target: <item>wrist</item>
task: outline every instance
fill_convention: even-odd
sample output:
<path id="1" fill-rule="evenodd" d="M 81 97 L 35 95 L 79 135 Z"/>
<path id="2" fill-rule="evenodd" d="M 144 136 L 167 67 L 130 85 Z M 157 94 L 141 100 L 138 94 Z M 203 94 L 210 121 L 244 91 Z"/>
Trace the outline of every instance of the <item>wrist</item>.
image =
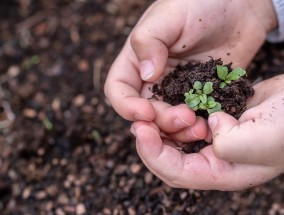
<path id="1" fill-rule="evenodd" d="M 263 27 L 266 33 L 272 32 L 272 31 L 276 29 L 278 24 L 276 12 L 273 5 L 272 0 L 244 0 L 247 1 L 248 5 L 252 12 Z"/>

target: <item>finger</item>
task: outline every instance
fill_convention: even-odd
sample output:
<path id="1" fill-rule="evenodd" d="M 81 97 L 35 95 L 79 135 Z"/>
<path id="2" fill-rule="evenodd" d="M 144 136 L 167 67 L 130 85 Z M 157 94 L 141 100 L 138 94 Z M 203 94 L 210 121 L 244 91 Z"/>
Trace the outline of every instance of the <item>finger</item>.
<path id="1" fill-rule="evenodd" d="M 191 126 L 181 130 L 175 133 L 168 134 L 168 136 L 172 139 L 176 141 L 187 143 L 188 142 L 193 142 L 199 140 L 205 139 L 207 137 L 208 133 L 208 129 L 206 121 L 202 118 L 201 117 L 197 117 L 195 122 L 194 125 Z"/>
<path id="2" fill-rule="evenodd" d="M 130 42 L 133 49 L 140 63 L 140 68 L 141 76 L 142 80 L 147 81 L 152 81 L 156 80 L 163 73 L 168 56 L 168 49 L 178 38 L 181 34 L 185 16 L 186 10 L 179 5 L 172 1 L 165 1 L 163 2 L 156 2 L 144 16 L 139 22 L 137 26 L 132 30 L 130 37 Z M 180 13 L 176 13 L 177 10 Z M 176 17 L 173 20 L 172 17 Z"/>
<path id="3" fill-rule="evenodd" d="M 160 137 L 158 129 L 153 123 L 145 122 L 135 122 L 133 125 L 134 132 L 136 137 L 136 145 L 138 153 L 144 163 L 152 172 L 166 183 L 173 187 L 184 188 L 199 189 L 206 190 L 210 189 L 223 190 L 238 190 L 260 184 L 274 177 L 278 174 L 268 167 L 234 164 L 218 159 L 214 154 L 212 147 L 207 147 L 199 153 L 190 154 L 186 155 L 181 153 L 172 147 L 164 143 Z"/>
<path id="4" fill-rule="evenodd" d="M 278 99 L 282 100 L 282 95 L 281 91 L 283 92 L 284 79 L 284 75 L 279 75 L 263 81 L 262 81 L 258 83 L 253 87 L 255 91 L 255 94 L 251 97 L 248 100 L 247 105 L 247 109 L 254 107 L 264 102 L 267 102 L 267 100 L 272 97 L 270 96 L 273 95 L 275 101 L 275 95 L 278 95 L 279 97 Z M 272 87 L 266 87 L 268 86 L 274 86 Z"/>
<path id="5" fill-rule="evenodd" d="M 105 94 L 108 99 L 115 110 L 124 118 L 131 121 L 138 120 L 146 120 L 150 121 L 154 119 L 155 113 L 153 107 L 148 99 L 141 98 L 139 92 L 142 86 L 142 82 L 138 73 L 137 68 L 135 64 L 135 59 L 134 54 L 131 50 L 127 43 L 113 64 L 109 72 L 104 88 Z"/>
<path id="6" fill-rule="evenodd" d="M 156 113 L 155 122 L 155 123 L 163 132 L 168 133 L 173 133 L 183 129 L 184 128 L 192 126 L 195 123 L 196 119 L 195 113 L 191 110 L 184 104 L 173 106 L 167 103 L 160 101 L 151 101 Z"/>
<path id="7" fill-rule="evenodd" d="M 274 124 L 269 115 L 264 112 L 260 112 L 255 109 L 251 109 L 245 115 L 246 119 L 241 123 L 231 116 L 221 112 L 212 114 L 208 120 L 213 136 L 213 146 L 215 154 L 220 158 L 232 162 L 236 162 L 254 164 L 273 165 L 273 163 L 279 163 L 279 157 L 275 153 L 275 147 L 279 148 L 278 152 L 283 154 L 283 148 L 281 151 L 281 146 L 274 145 L 274 143 L 282 143 L 282 140 L 277 139 L 279 136 L 279 130 L 275 128 Z M 281 130 L 284 130 L 283 125 L 281 125 Z M 248 114 L 253 111 L 253 114 Z"/>

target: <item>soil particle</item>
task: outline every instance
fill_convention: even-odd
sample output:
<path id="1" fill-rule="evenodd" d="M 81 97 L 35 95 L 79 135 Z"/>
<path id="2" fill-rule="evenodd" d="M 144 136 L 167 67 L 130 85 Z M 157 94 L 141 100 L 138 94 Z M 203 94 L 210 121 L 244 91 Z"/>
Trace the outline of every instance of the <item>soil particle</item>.
<path id="1" fill-rule="evenodd" d="M 203 140 L 199 140 L 201 141 L 197 141 L 193 143 L 189 143 L 182 147 L 182 151 L 187 154 L 191 153 L 195 153 L 198 152 L 205 147 L 209 145 L 210 144 Z"/>

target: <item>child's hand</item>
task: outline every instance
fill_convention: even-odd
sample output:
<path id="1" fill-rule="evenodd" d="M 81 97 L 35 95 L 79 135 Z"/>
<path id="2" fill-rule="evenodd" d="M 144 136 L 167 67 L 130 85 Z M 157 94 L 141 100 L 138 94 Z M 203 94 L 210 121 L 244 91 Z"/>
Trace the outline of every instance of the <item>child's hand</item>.
<path id="1" fill-rule="evenodd" d="M 206 127 L 203 123 L 197 120 L 192 112 L 183 106 L 176 107 L 174 112 L 169 111 L 165 114 L 168 105 L 163 102 L 153 102 L 147 98 L 152 96 L 149 88 L 152 82 L 156 81 L 167 72 L 173 69 L 179 63 L 183 63 L 193 60 L 208 60 L 209 55 L 215 58 L 221 57 L 225 63 L 234 62 L 234 66 L 238 66 L 245 67 L 251 60 L 265 39 L 266 31 L 271 30 L 269 25 L 263 21 L 264 14 L 259 17 L 249 3 L 251 1 L 203 0 L 196 1 L 194 0 L 161 0 L 155 2 L 145 13 L 130 35 L 124 47 L 116 59 L 111 68 L 105 86 L 105 93 L 115 110 L 124 118 L 133 121 L 141 120 L 148 121 L 154 121 L 163 132 L 170 133 L 175 133 L 182 129 L 187 128 L 196 123 L 202 128 Z M 271 9 L 271 4 L 268 8 L 269 1 L 265 0 L 262 4 L 256 4 L 253 1 L 253 5 L 261 5 L 265 9 Z M 206 128 L 199 137 L 206 136 Z M 184 141 L 190 140 L 190 137 L 185 137 Z"/>
<path id="2" fill-rule="evenodd" d="M 173 187 L 201 189 L 234 190 L 238 190 L 261 184 L 275 177 L 284 172 L 284 108 L 284 74 L 255 85 L 256 94 L 249 102 L 249 109 L 237 120 L 229 115 L 221 112 L 217 112 L 210 116 L 209 121 L 213 135 L 213 144 L 203 149 L 198 153 L 192 154 L 183 154 L 172 147 L 173 143 L 168 139 L 162 139 L 158 128 L 154 123 L 140 122 L 135 122 L 132 126 L 132 131 L 136 137 L 136 142 L 138 153 L 145 164 L 154 174 Z"/>
<path id="3" fill-rule="evenodd" d="M 255 94 L 248 104 L 248 109 L 241 117 L 238 121 L 226 114 L 222 113 L 216 113 L 211 116 L 209 120 L 213 135 L 213 148 L 216 155 L 220 158 L 230 162 L 243 163 L 253 165 L 257 165 L 269 168 L 274 172 L 278 174 L 283 173 L 284 169 L 284 114 L 284 75 L 280 75 L 260 83 L 255 86 Z"/>
<path id="4" fill-rule="evenodd" d="M 238 189 L 264 182 L 277 174 L 271 167 L 247 164 L 233 164 L 219 159 L 214 155 L 212 146 L 206 148 L 198 154 L 182 155 L 175 149 L 167 145 L 176 142 L 186 142 L 210 137 L 205 121 L 199 118 L 188 108 L 183 105 L 173 107 L 161 101 L 155 101 L 147 99 L 152 96 L 149 87 L 168 72 L 173 70 L 178 63 L 183 64 L 192 60 L 206 61 L 209 56 L 223 59 L 224 63 L 234 62 L 234 66 L 246 67 L 263 43 L 267 33 L 276 27 L 276 19 L 271 1 L 263 0 L 257 4 L 252 0 L 229 1 L 225 0 L 161 0 L 155 2 L 144 14 L 128 38 L 122 50 L 111 67 L 105 86 L 105 93 L 115 110 L 123 117 L 128 120 L 139 121 L 133 124 L 137 139 L 137 148 L 141 157 L 150 170 L 169 183 L 175 186 L 205 189 L 221 189 L 225 190 Z M 166 136 L 169 140 L 161 141 Z M 255 172 L 255 177 L 252 177 L 251 172 Z"/>

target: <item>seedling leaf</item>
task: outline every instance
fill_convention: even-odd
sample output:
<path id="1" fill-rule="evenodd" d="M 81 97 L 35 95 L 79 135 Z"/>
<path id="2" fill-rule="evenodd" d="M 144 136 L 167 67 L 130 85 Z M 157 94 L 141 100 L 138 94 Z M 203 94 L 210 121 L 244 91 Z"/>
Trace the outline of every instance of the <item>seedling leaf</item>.
<path id="1" fill-rule="evenodd" d="M 216 104 L 214 108 L 207 109 L 208 114 L 210 115 L 215 112 L 221 111 L 222 110 L 221 107 L 222 107 L 220 103 L 218 102 L 216 102 Z"/>
<path id="2" fill-rule="evenodd" d="M 226 80 L 225 83 L 227 84 L 231 84 L 231 80 Z"/>
<path id="3" fill-rule="evenodd" d="M 190 89 L 188 92 L 184 93 L 185 99 L 184 101 L 191 110 L 196 111 L 199 109 L 203 110 L 207 110 L 209 114 L 221 110 L 221 104 L 215 101 L 213 97 L 209 95 L 213 92 L 213 83 L 211 82 L 206 82 L 203 86 L 201 82 L 197 81 L 193 84 L 193 89 Z M 226 85 L 225 81 L 224 84 Z"/>
<path id="4" fill-rule="evenodd" d="M 200 97 L 200 101 L 204 104 L 208 103 L 207 102 L 207 95 L 205 94 L 203 94 L 198 97 Z"/>
<path id="5" fill-rule="evenodd" d="M 198 106 L 200 100 L 196 100 L 198 99 L 191 101 L 188 103 L 188 107 L 193 108 L 197 106 Z"/>
<path id="6" fill-rule="evenodd" d="M 195 90 L 201 90 L 202 88 L 202 83 L 198 81 L 195 81 L 193 87 Z"/>
<path id="7" fill-rule="evenodd" d="M 193 100 L 198 97 L 200 96 L 197 94 L 188 94 L 185 99 L 185 101 L 189 101 Z"/>
<path id="8" fill-rule="evenodd" d="M 188 106 L 188 107 L 192 108 L 196 106 L 200 103 L 200 99 L 199 95 L 195 94 L 190 94 L 192 95 L 188 95 L 185 100 L 185 101 Z"/>
<path id="9" fill-rule="evenodd" d="M 215 102 L 215 100 L 212 96 L 208 96 L 208 102 L 212 101 Z"/>
<path id="10" fill-rule="evenodd" d="M 208 108 L 206 104 L 202 103 L 200 103 L 199 106 L 200 109 L 205 110 Z"/>
<path id="11" fill-rule="evenodd" d="M 221 82 L 219 85 L 219 88 L 223 89 L 227 84 L 225 82 Z"/>
<path id="12" fill-rule="evenodd" d="M 208 108 L 214 108 L 216 106 L 217 102 L 215 102 L 215 99 L 211 96 L 209 96 L 208 99 L 207 104 Z"/>
<path id="13" fill-rule="evenodd" d="M 203 93 L 209 95 L 207 94 L 211 94 L 213 91 L 213 83 L 211 82 L 206 82 L 204 85 L 203 89 Z"/>
<path id="14" fill-rule="evenodd" d="M 208 107 L 210 108 L 214 108 L 216 106 L 216 102 L 214 101 L 208 101 Z"/>
<path id="15" fill-rule="evenodd" d="M 197 111 L 199 107 L 199 106 L 198 105 L 189 109 L 192 109 L 190 110 Z"/>
<path id="16" fill-rule="evenodd" d="M 246 71 L 240 68 L 234 68 L 236 69 L 232 69 L 234 70 L 230 72 L 227 77 L 227 80 L 233 81 L 234 80 L 238 80 L 238 79 L 246 74 Z"/>
<path id="17" fill-rule="evenodd" d="M 44 125 L 45 129 L 50 130 L 52 130 L 53 126 L 52 122 L 46 117 L 44 117 L 42 121 L 43 125 Z"/>
<path id="18" fill-rule="evenodd" d="M 226 79 L 228 75 L 228 68 L 225 66 L 223 66 L 217 65 L 217 74 L 219 79 L 222 80 L 226 80 Z"/>

